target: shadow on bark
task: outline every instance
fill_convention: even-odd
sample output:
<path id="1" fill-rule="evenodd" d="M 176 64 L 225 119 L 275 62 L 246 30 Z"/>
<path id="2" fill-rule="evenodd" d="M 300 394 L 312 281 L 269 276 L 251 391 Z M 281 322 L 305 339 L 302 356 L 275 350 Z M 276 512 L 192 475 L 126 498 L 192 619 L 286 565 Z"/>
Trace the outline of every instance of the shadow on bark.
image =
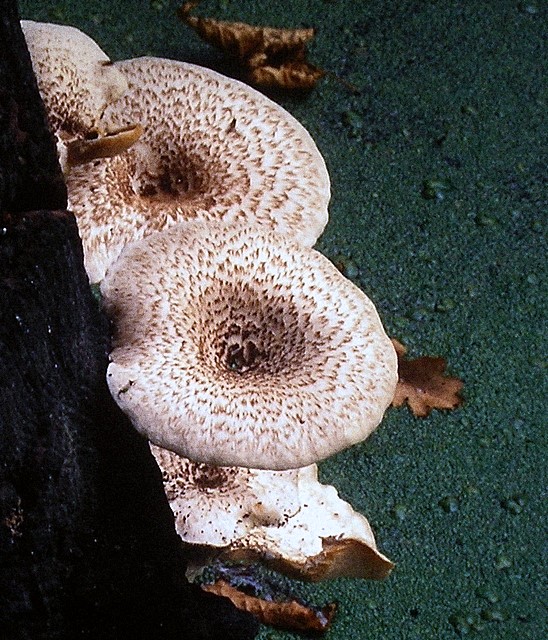
<path id="1" fill-rule="evenodd" d="M 105 382 L 110 330 L 91 292 L 83 266 L 82 249 L 73 215 L 66 211 L 66 192 L 20 28 L 15 0 L 0 0 L 0 293 L 0 637 L 10 639 L 102 638 L 244 639 L 255 637 L 256 621 L 235 610 L 228 601 L 205 594 L 184 580 L 184 561 L 158 468 L 145 443 L 112 401 Z"/>

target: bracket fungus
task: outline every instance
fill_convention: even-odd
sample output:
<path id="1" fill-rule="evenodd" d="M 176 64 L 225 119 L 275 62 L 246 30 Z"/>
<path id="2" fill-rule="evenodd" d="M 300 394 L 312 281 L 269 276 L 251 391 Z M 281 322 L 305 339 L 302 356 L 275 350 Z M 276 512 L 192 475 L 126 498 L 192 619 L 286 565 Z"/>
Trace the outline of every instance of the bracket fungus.
<path id="1" fill-rule="evenodd" d="M 128 85 L 124 75 L 111 61 L 93 39 L 74 27 L 63 25 L 23 20 L 21 25 L 29 51 L 38 85 L 46 110 L 50 126 L 57 139 L 57 146 L 60 162 L 64 173 L 68 174 L 71 168 L 99 157 L 108 157 L 124 151 L 135 142 L 143 131 L 137 121 L 115 130 L 104 116 L 106 107 L 117 100 L 126 92 Z"/>
<path id="2" fill-rule="evenodd" d="M 92 282 L 98 282 L 126 244 L 180 221 L 191 219 L 257 222 L 294 238 L 304 245 L 312 246 L 325 227 L 330 190 L 329 178 L 324 161 L 311 137 L 304 127 L 284 109 L 260 93 L 244 84 L 205 68 L 177 61 L 146 57 L 114 63 L 113 68 L 125 76 L 130 87 L 121 99 L 110 104 L 104 115 L 119 129 L 140 121 L 144 129 L 143 135 L 126 153 L 75 168 L 67 178 L 70 208 L 75 212 L 83 240 L 86 268 Z"/>
<path id="3" fill-rule="evenodd" d="M 395 565 L 378 551 L 372 530 L 366 518 L 353 510 L 348 503 L 339 498 L 334 487 L 320 484 L 316 464 L 302 468 L 283 471 L 271 471 L 232 467 L 215 467 L 190 461 L 162 448 L 150 446 L 162 471 L 165 491 L 174 514 L 176 529 L 188 552 L 190 571 L 197 571 L 214 558 L 247 562 L 261 561 L 276 570 L 301 580 L 316 581 L 340 577 L 379 579 L 386 578 Z"/>
<path id="4" fill-rule="evenodd" d="M 153 443 L 198 462 L 223 466 L 238 466 L 275 470 L 301 467 L 316 462 L 366 438 L 376 428 L 392 399 L 397 381 L 397 357 L 372 302 L 322 255 L 263 227 L 244 224 L 185 222 L 128 245 L 101 284 L 103 304 L 114 325 L 113 351 L 106 376 L 112 395 L 138 431 Z"/>
<path id="5" fill-rule="evenodd" d="M 396 354 L 372 302 L 327 259 L 311 248 L 327 223 L 330 183 L 325 163 L 310 135 L 290 114 L 263 95 L 241 83 L 195 65 L 149 57 L 112 63 L 92 40 L 74 28 L 23 21 L 23 27 L 48 114 L 66 172 L 70 207 L 75 213 L 83 243 L 86 270 L 92 282 L 101 282 L 102 303 L 112 322 L 114 334 L 107 379 L 112 396 L 142 435 L 146 436 L 164 475 L 164 486 L 176 519 L 176 529 L 187 545 L 215 548 L 228 558 L 246 561 L 261 559 L 284 573 L 312 581 L 340 576 L 382 579 L 394 565 L 378 551 L 368 521 L 339 498 L 334 488 L 319 483 L 315 463 L 366 438 L 375 429 L 394 396 L 398 376 Z"/>

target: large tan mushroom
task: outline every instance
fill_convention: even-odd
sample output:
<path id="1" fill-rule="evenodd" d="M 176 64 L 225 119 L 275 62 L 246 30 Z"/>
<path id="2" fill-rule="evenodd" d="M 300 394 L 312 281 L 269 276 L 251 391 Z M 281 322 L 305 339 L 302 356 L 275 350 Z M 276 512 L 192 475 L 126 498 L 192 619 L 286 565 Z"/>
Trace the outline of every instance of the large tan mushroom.
<path id="1" fill-rule="evenodd" d="M 79 30 L 70 26 L 23 20 L 21 25 L 29 51 L 38 85 L 47 113 L 50 126 L 57 139 L 59 158 L 64 172 L 69 173 L 70 167 L 101 157 L 107 157 L 123 151 L 133 144 L 142 132 L 140 126 L 132 122 L 116 130 L 104 115 L 106 107 L 120 98 L 128 88 L 124 74 L 116 68 L 94 40 Z"/>
<path id="2" fill-rule="evenodd" d="M 92 282 L 101 281 L 106 270 L 127 243 L 182 220 L 194 219 L 256 222 L 285 234 L 306 245 L 312 246 L 328 221 L 327 206 L 330 195 L 329 177 L 323 159 L 308 132 L 287 111 L 250 87 L 205 68 L 176 61 L 145 57 L 116 63 L 112 67 L 127 78 L 129 89 L 123 97 L 108 107 L 104 116 L 121 128 L 140 121 L 144 128 L 143 136 L 127 153 L 74 169 L 68 177 L 69 205 L 76 215 L 83 240 L 86 268 Z"/>
<path id="3" fill-rule="evenodd" d="M 366 518 L 352 509 L 351 505 L 339 498 L 335 489 L 318 482 L 317 465 L 286 471 L 270 471 L 232 467 L 215 467 L 190 461 L 162 448 L 150 446 L 162 471 L 165 491 L 174 514 L 176 529 L 187 550 L 190 572 L 196 572 L 214 558 L 252 562 L 259 560 L 280 571 L 296 578 L 312 581 L 341 577 L 382 579 L 394 568 L 392 562 L 378 551 L 372 530 Z"/>
<path id="4" fill-rule="evenodd" d="M 107 376 L 111 394 L 139 431 L 154 443 L 198 462 L 224 466 L 239 466 L 275 470 L 300 467 L 316 462 L 366 438 L 379 423 L 394 394 L 397 378 L 397 358 L 372 302 L 317 251 L 303 246 L 263 227 L 241 224 L 184 222 L 128 246 L 106 276 L 101 288 L 105 307 L 114 325 L 114 344 Z"/>

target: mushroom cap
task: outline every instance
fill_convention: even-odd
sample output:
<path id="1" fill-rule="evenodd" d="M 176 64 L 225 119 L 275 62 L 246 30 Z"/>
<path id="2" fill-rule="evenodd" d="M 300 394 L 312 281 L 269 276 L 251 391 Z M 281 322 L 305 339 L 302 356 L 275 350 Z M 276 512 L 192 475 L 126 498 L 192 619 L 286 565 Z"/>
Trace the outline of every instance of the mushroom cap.
<path id="1" fill-rule="evenodd" d="M 130 417 L 135 428 L 154 443 L 198 462 L 224 466 L 239 466 L 276 470 L 300 467 L 322 459 L 364 439 L 375 429 L 392 399 L 397 381 L 397 357 L 372 302 L 322 255 L 263 227 L 239 224 L 185 222 L 129 245 L 108 273 L 101 287 L 105 309 L 113 322 L 115 334 L 107 378 L 113 398 Z"/>
<path id="2" fill-rule="evenodd" d="M 316 464 L 302 468 L 283 471 L 270 471 L 232 467 L 215 467 L 190 461 L 162 448 L 150 446 L 163 474 L 164 488 L 174 515 L 177 532 L 189 551 L 189 568 L 194 572 L 214 557 L 247 562 L 261 561 L 284 573 L 303 580 L 315 581 L 343 576 L 348 577 L 382 579 L 394 568 L 392 562 L 378 551 L 373 533 L 367 519 L 339 497 L 334 487 L 320 484 Z"/>
<path id="3" fill-rule="evenodd" d="M 316 581 L 340 577 L 372 579 L 384 579 L 392 571 L 394 564 L 378 550 L 372 529 L 367 519 L 339 497 L 337 491 L 333 486 L 320 484 L 317 465 L 313 464 L 298 470 L 297 483 L 300 507 L 296 514 L 281 525 L 255 528 L 245 537 L 235 541 L 225 555 L 230 559 L 248 561 L 264 557 L 272 568 L 298 579 Z"/>
<path id="4" fill-rule="evenodd" d="M 277 526 L 299 511 L 299 499 L 297 485 L 298 470 L 286 470 L 283 491 L 270 491 L 282 471 L 260 471 L 239 467 L 219 467 L 194 462 L 165 449 L 152 445 L 151 449 L 163 474 L 164 489 L 175 517 L 176 530 L 183 541 L 188 544 L 225 548 L 254 527 Z"/>
<path id="5" fill-rule="evenodd" d="M 144 127 L 144 134 L 127 153 L 73 169 L 67 181 L 70 208 L 75 212 L 83 241 L 86 268 L 92 282 L 98 282 L 126 244 L 182 220 L 198 218 L 206 220 L 252 220 L 288 235 L 305 245 L 313 245 L 327 223 L 330 185 L 325 163 L 314 142 L 303 126 L 284 109 L 247 85 L 205 68 L 177 61 L 146 57 L 114 63 L 113 67 L 127 78 L 130 90 L 118 101 L 110 105 L 105 114 L 115 127 L 123 127 L 139 121 Z"/>
<path id="6" fill-rule="evenodd" d="M 93 39 L 74 27 L 62 25 L 23 20 L 21 26 L 26 40 L 40 92 L 46 108 L 51 129 L 60 137 L 84 136 L 92 132 L 101 130 L 101 119 L 107 105 L 119 98 L 127 90 L 127 83 L 122 72 L 112 65 L 110 60 Z"/>

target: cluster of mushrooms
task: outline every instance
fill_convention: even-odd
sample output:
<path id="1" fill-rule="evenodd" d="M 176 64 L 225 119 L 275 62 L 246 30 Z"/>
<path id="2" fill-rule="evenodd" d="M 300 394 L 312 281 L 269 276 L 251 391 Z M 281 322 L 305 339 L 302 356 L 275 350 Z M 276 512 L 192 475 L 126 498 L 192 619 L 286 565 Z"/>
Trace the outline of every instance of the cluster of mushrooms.
<path id="1" fill-rule="evenodd" d="M 70 208 L 77 217 L 89 280 L 100 285 L 103 306 L 113 325 L 113 347 L 107 374 L 111 395 L 149 442 L 161 470 L 178 533 L 196 560 L 194 569 L 215 558 L 260 562 L 307 581 L 342 576 L 382 579 L 394 566 L 378 549 L 368 521 L 339 498 L 335 489 L 318 482 L 317 462 L 366 438 L 377 427 L 394 394 L 397 378 L 397 357 L 372 302 L 312 246 L 327 224 L 330 183 L 324 161 L 308 132 L 285 110 L 252 88 L 204 68 L 176 61 L 147 57 L 112 63 L 94 41 L 73 27 L 22 21 L 22 25 L 67 182 Z"/>

